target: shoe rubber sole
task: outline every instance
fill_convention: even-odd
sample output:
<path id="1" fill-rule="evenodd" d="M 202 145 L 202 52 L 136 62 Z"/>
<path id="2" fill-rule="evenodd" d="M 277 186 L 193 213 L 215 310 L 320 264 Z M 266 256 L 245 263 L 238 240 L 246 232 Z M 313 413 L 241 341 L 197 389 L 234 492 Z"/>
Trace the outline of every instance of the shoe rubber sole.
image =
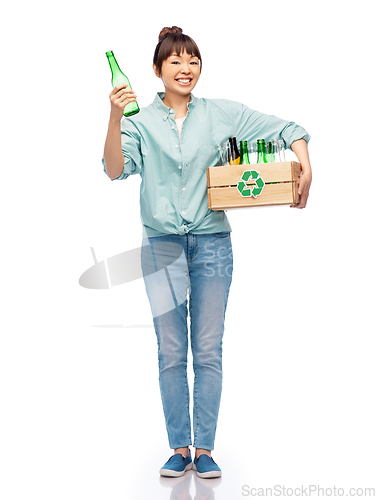
<path id="1" fill-rule="evenodd" d="M 186 466 L 184 470 L 180 471 L 176 471 L 171 469 L 160 469 L 159 473 L 160 473 L 161 476 L 168 477 L 179 477 L 185 474 L 185 472 L 192 469 L 193 467 L 193 462 L 192 462 Z"/>
<path id="2" fill-rule="evenodd" d="M 222 473 L 221 471 L 210 471 L 202 473 L 198 472 L 195 464 L 193 464 L 193 469 L 196 470 L 197 476 L 201 478 L 212 478 L 221 477 Z"/>

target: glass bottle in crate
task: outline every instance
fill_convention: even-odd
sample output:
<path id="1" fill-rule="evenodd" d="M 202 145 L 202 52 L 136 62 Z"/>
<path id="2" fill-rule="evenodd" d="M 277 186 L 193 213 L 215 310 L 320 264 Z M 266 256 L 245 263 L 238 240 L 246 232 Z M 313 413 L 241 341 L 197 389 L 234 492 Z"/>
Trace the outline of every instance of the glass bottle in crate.
<path id="1" fill-rule="evenodd" d="M 266 160 L 268 163 L 276 161 L 275 160 L 275 159 L 273 147 L 273 143 L 272 141 L 268 141 L 266 147 L 267 152 L 266 153 Z"/>
<path id="2" fill-rule="evenodd" d="M 231 165 L 231 148 L 230 143 L 231 142 L 227 141 L 224 146 L 224 151 L 223 151 L 225 159 L 224 165 L 227 166 Z"/>
<path id="3" fill-rule="evenodd" d="M 248 155 L 250 163 L 251 164 L 256 164 L 257 162 L 257 143 L 253 142 L 252 142 L 248 144 Z"/>
<path id="4" fill-rule="evenodd" d="M 237 145 L 236 138 L 234 137 L 230 137 L 232 138 L 229 138 L 231 154 L 231 159 L 230 163 L 233 165 L 239 165 L 240 161 L 240 154 Z"/>
<path id="5" fill-rule="evenodd" d="M 258 139 L 257 142 L 257 163 L 265 163 L 267 162 L 266 157 L 266 149 L 265 140 L 263 139 Z"/>
<path id="6" fill-rule="evenodd" d="M 220 144 L 216 144 L 215 148 L 216 150 L 216 161 L 214 166 L 223 166 L 224 164 L 222 158 L 222 145 Z"/>
<path id="7" fill-rule="evenodd" d="M 279 161 L 284 162 L 286 161 L 285 152 L 284 142 L 283 140 L 279 140 L 277 141 L 278 151 Z"/>
<path id="8" fill-rule="evenodd" d="M 247 141 L 240 141 L 240 165 L 246 164 L 250 164 L 248 153 Z"/>
<path id="9" fill-rule="evenodd" d="M 278 150 L 278 141 L 276 139 L 272 139 L 272 148 L 274 160 L 272 161 L 277 162 L 281 161 L 280 160 Z"/>

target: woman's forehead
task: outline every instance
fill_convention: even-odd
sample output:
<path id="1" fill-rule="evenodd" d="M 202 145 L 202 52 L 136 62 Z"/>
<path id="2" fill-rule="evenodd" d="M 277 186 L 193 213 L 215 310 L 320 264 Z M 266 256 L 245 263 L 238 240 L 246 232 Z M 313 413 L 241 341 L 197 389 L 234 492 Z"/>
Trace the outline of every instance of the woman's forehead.
<path id="1" fill-rule="evenodd" d="M 197 58 L 197 56 L 193 54 L 188 54 L 185 48 L 179 55 L 176 51 L 174 51 L 172 52 L 169 57 L 184 57 Z"/>

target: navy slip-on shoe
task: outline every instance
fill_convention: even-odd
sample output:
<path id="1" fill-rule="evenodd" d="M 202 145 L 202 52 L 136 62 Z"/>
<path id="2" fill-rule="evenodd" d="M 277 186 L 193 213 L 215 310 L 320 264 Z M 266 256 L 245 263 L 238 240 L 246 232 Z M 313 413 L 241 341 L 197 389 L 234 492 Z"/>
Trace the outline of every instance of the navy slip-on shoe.
<path id="1" fill-rule="evenodd" d="M 182 454 L 178 453 L 171 456 L 169 459 L 160 470 L 159 472 L 161 476 L 172 477 L 178 477 L 184 475 L 186 471 L 192 469 L 193 465 L 190 450 L 188 455 L 185 459 Z"/>
<path id="2" fill-rule="evenodd" d="M 193 467 L 196 471 L 198 477 L 205 478 L 213 478 L 221 476 L 221 470 L 212 458 L 205 454 L 201 454 L 198 459 L 195 456 Z"/>

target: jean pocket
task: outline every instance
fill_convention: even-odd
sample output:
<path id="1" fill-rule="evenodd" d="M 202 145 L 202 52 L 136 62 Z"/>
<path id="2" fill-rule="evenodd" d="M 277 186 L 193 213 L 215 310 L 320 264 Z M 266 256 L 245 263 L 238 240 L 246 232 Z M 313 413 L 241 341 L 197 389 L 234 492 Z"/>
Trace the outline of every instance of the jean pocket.
<path id="1" fill-rule="evenodd" d="M 224 238 L 230 236 L 230 232 L 229 231 L 226 231 L 222 232 L 212 233 L 212 235 L 218 238 Z"/>

